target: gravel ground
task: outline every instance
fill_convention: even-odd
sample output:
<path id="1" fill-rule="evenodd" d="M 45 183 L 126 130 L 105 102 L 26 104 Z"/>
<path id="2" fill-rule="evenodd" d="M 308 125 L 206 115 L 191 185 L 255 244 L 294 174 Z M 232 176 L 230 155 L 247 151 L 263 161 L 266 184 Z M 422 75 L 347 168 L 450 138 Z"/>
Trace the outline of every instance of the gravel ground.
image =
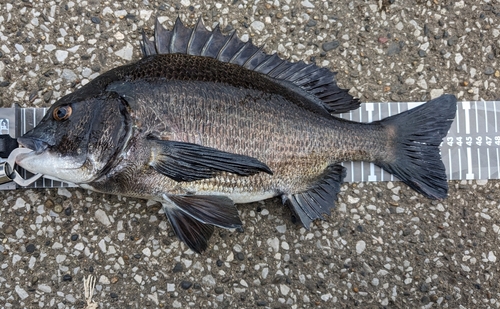
<path id="1" fill-rule="evenodd" d="M 98 279 L 93 299 L 99 308 L 253 308 L 343 308 L 348 307 L 383 308 L 498 308 L 500 299 L 498 258 L 500 230 L 499 181 L 451 181 L 449 198 L 443 201 L 429 201 L 399 182 L 343 184 L 337 210 L 326 221 L 318 222 L 308 231 L 291 224 L 289 211 L 276 199 L 240 206 L 244 232 L 218 230 L 207 253 L 196 255 L 177 240 L 156 204 L 142 200 L 98 194 L 81 189 L 21 190 L 0 193 L 0 308 L 85 308 L 83 278 L 91 274 Z M 444 93 L 453 93 L 461 100 L 498 100 L 500 40 L 500 4 L 498 0 L 465 1 L 431 0 L 335 1 L 289 0 L 159 1 L 52 0 L 28 1 L 0 0 L 0 104 L 7 107 L 16 102 L 23 106 L 48 106 L 63 95 L 88 82 L 100 73 L 140 57 L 139 42 L 141 28 L 150 33 L 156 15 L 170 29 L 177 15 L 190 26 L 201 16 L 208 27 L 218 22 L 224 31 L 235 29 L 242 38 L 250 38 L 289 59 L 312 61 L 337 71 L 339 83 L 364 101 L 423 101 Z"/>

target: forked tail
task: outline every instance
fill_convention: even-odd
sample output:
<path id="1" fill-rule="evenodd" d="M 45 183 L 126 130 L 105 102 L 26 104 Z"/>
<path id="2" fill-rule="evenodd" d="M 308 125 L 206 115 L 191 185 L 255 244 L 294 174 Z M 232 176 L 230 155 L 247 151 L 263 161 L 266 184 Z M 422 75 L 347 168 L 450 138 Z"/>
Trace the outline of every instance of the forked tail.
<path id="1" fill-rule="evenodd" d="M 374 163 L 394 175 L 413 189 L 429 198 L 436 199 L 442 199 L 447 196 L 448 186 L 444 165 L 441 159 L 439 146 L 446 135 L 455 117 L 456 111 L 456 97 L 452 95 L 444 95 L 432 100 L 420 106 L 402 113 L 387 118 L 380 121 L 381 125 L 386 128 L 388 133 L 394 136 L 392 148 L 388 150 L 389 155 L 386 159 Z"/>

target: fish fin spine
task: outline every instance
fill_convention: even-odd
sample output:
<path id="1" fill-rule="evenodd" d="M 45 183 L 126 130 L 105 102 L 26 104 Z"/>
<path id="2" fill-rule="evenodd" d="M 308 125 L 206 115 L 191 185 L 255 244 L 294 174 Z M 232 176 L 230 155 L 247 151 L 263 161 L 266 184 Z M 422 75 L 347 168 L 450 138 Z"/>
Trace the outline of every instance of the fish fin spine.
<path id="1" fill-rule="evenodd" d="M 360 104 L 359 100 L 352 97 L 347 90 L 338 87 L 335 77 L 336 73 L 326 68 L 320 68 L 313 63 L 307 64 L 301 61 L 295 63 L 279 58 L 276 53 L 271 55 L 264 52 L 261 47 L 254 45 L 251 41 L 243 42 L 232 32 L 226 36 L 221 33 L 218 25 L 211 32 L 204 26 L 200 17 L 194 28 L 186 28 L 178 17 L 171 31 L 165 29 L 157 19 L 155 24 L 154 41 L 150 41 L 148 37 L 143 33 L 141 44 L 141 48 L 144 57 L 159 54 L 170 54 L 177 53 L 215 58 L 221 61 L 235 64 L 265 75 L 271 79 L 283 82 L 289 87 L 296 87 L 310 95 L 309 100 L 321 105 L 329 112 L 334 114 L 347 112 L 358 108 Z"/>

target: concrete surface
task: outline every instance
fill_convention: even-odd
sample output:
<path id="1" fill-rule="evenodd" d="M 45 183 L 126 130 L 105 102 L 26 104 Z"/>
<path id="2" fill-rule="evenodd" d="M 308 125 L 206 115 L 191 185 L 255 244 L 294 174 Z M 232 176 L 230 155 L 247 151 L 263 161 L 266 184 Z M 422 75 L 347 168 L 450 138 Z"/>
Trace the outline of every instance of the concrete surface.
<path id="1" fill-rule="evenodd" d="M 449 198 L 443 201 L 431 201 L 417 194 L 400 182 L 343 184 L 337 210 L 326 221 L 318 222 L 308 231 L 291 224 L 289 211 L 276 199 L 239 206 L 244 224 L 244 232 L 232 232 L 218 229 L 207 253 L 196 255 L 177 240 L 156 204 L 141 200 L 98 194 L 81 189 L 41 190 L 20 190 L 0 193 L 0 308 L 85 308 L 83 278 L 92 275 L 98 279 L 93 300 L 98 308 L 352 308 L 499 308 L 499 239 L 500 235 L 499 180 L 485 181 L 451 181 Z M 224 32 L 235 28 L 241 37 L 266 45 L 265 50 L 295 60 L 313 61 L 338 72 L 338 82 L 364 101 L 423 101 L 443 93 L 453 93 L 461 100 L 498 100 L 500 40 L 500 2 L 496 0 L 466 1 L 434 0 L 331 1 L 293 0 L 167 1 L 44 0 L 36 1 L 0 0 L 0 106 L 9 106 L 14 102 L 27 106 L 48 106 L 61 96 L 86 83 L 100 73 L 140 57 L 138 40 L 143 27 L 150 33 L 156 15 L 169 29 L 178 15 L 187 25 L 193 25 L 200 15 L 210 28 L 219 21 Z"/>

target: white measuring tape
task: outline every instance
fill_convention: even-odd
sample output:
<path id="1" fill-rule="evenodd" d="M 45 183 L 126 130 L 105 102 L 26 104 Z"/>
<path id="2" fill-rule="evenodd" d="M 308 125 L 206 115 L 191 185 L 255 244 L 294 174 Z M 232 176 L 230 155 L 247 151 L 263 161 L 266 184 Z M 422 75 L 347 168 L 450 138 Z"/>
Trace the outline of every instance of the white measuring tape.
<path id="1" fill-rule="evenodd" d="M 492 179 L 499 179 L 500 157 L 500 134 L 498 127 L 500 105 L 500 101 L 465 101 L 458 103 L 457 115 L 448 133 L 441 146 L 442 159 L 446 168 L 447 177 L 451 180 Z M 0 134 L 7 134 L 16 138 L 33 128 L 42 119 L 48 108 L 14 108 L 0 108 Z M 358 109 L 349 113 L 340 114 L 340 118 L 361 122 L 370 122 L 382 119 L 421 105 L 424 103 L 399 102 L 397 103 L 365 103 Z M 348 162 L 342 163 L 347 169 L 347 176 L 345 181 L 349 182 L 370 181 L 388 181 L 397 180 L 394 176 L 384 171 L 372 163 L 364 162 Z M 64 187 L 73 186 L 72 184 L 64 183 L 42 177 L 28 187 L 37 188 Z M 0 190 L 12 190 L 18 187 L 14 182 L 0 185 Z M 24 178 L 28 178 L 33 175 L 26 171 L 19 171 Z"/>

